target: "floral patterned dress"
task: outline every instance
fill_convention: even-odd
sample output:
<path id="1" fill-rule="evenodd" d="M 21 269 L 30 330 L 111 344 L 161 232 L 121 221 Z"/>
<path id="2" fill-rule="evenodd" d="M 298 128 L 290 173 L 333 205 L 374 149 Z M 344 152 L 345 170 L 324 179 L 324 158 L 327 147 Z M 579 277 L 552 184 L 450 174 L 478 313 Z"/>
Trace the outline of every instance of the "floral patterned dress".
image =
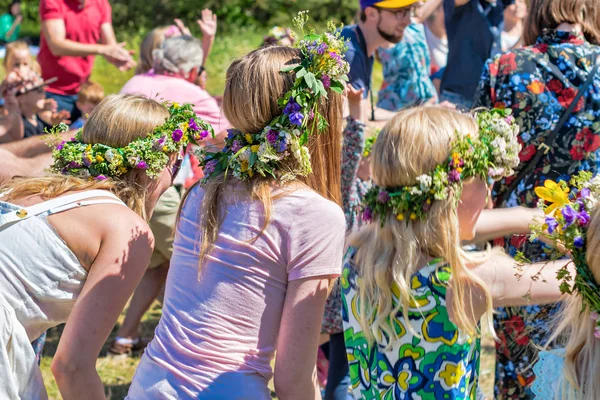
<path id="1" fill-rule="evenodd" d="M 442 260 L 434 260 L 417 272 L 411 280 L 411 291 L 419 307 L 409 309 L 409 321 L 405 320 L 401 311 L 394 320 L 394 325 L 399 338 L 388 351 L 383 350 L 388 343 L 383 342 L 368 344 L 358 320 L 357 289 L 361 281 L 352 262 L 356 251 L 349 247 L 345 257 L 343 272 L 340 278 L 343 302 L 344 334 L 353 392 L 356 399 L 397 400 L 443 400 L 475 399 L 480 357 L 480 341 L 464 334 L 449 319 L 446 304 L 446 292 L 452 271 Z M 400 299 L 393 297 L 394 307 Z"/>
<path id="2" fill-rule="evenodd" d="M 585 82 L 600 51 L 600 47 L 588 43 L 582 35 L 558 31 L 546 31 L 534 45 L 498 55 L 486 64 L 476 98 L 476 106 L 510 108 L 521 129 L 519 140 L 524 145 L 520 155 L 521 163 L 516 175 L 535 155 L 540 145 L 552 131 L 563 113 L 574 99 L 580 86 Z M 595 174 L 600 163 L 600 74 L 597 75 L 589 90 L 576 106 L 572 116 L 561 129 L 551 149 L 542 159 L 532 173 L 525 177 L 508 196 L 505 202 L 501 200 L 515 177 L 506 178 L 494 187 L 494 193 L 497 207 L 511 207 L 519 205 L 535 207 L 537 203 L 534 188 L 543 184 L 545 180 L 568 180 L 570 176 L 580 170 L 590 170 Z M 496 382 L 495 393 L 497 399 L 532 399 L 531 385 L 535 379 L 535 370 L 529 367 L 538 359 L 535 345 L 545 344 L 549 317 L 555 312 L 556 306 L 503 307 L 495 317 L 495 329 L 500 340 L 497 344 Z M 521 248 L 529 259 L 537 261 L 544 259 L 542 244 L 529 242 L 526 237 L 515 236 L 497 240 L 495 244 L 504 246 L 512 256 Z"/>

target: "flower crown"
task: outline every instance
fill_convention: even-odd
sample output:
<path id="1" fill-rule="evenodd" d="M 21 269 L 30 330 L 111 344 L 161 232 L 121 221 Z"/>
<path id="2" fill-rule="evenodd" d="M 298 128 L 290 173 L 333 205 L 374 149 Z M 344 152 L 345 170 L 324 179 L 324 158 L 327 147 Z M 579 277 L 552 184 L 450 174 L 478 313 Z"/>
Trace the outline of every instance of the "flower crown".
<path id="1" fill-rule="evenodd" d="M 569 184 L 564 181 L 555 182 L 547 179 L 542 187 L 535 188 L 535 192 L 541 200 L 538 205 L 544 212 L 546 216 L 543 223 L 537 223 L 532 226 L 532 240 L 541 235 L 547 236 L 561 245 L 570 252 L 577 275 L 573 278 L 566 266 L 557 272 L 557 278 L 561 281 L 560 288 L 561 293 L 579 293 L 583 301 L 590 309 L 592 319 L 596 321 L 594 336 L 600 340 L 600 285 L 596 281 L 586 261 L 586 242 L 591 210 L 595 207 L 600 197 L 600 180 L 592 178 L 592 173 L 583 171 L 572 177 Z M 556 249 L 546 250 L 552 259 L 559 259 L 564 257 L 564 253 Z M 521 259 L 526 261 L 520 253 Z"/>
<path id="2" fill-rule="evenodd" d="M 302 51 L 302 60 L 299 65 L 283 68 L 281 72 L 286 73 L 295 72 L 295 82 L 291 89 L 277 102 L 283 112 L 257 134 L 245 133 L 238 130 L 229 130 L 223 150 L 214 154 L 203 148 L 197 155 L 205 174 L 204 183 L 223 172 L 226 176 L 230 170 L 234 177 L 240 180 L 247 180 L 258 174 L 263 177 L 270 176 L 282 182 L 294 180 L 299 176 L 306 176 L 312 172 L 309 150 L 306 146 L 309 134 L 321 133 L 327 129 L 329 123 L 318 111 L 319 100 L 328 98 L 327 89 L 340 94 L 344 91 L 349 65 L 344 59 L 346 44 L 333 24 L 329 23 L 329 30 L 322 36 L 310 33 L 294 46 Z M 306 12 L 302 12 L 294 20 L 294 24 L 304 32 L 303 28 L 308 19 Z"/>
<path id="3" fill-rule="evenodd" d="M 401 221 L 407 218 L 411 220 L 424 219 L 434 201 L 447 199 L 450 193 L 460 193 L 463 180 L 473 177 L 496 180 L 512 175 L 515 167 L 519 164 L 519 152 L 521 147 L 517 139 L 519 128 L 515 123 L 510 110 L 494 109 L 490 111 L 481 111 L 476 114 L 479 131 L 477 138 L 457 132 L 449 159 L 443 164 L 439 165 L 430 173 L 416 177 L 416 185 L 393 188 L 384 188 L 374 185 L 367 193 L 363 202 L 363 221 L 370 222 L 378 216 L 383 226 L 386 215 L 391 214 Z"/>
<path id="4" fill-rule="evenodd" d="M 102 144 L 87 144 L 82 141 L 82 129 L 79 130 L 71 141 L 63 141 L 55 145 L 52 155 L 54 162 L 50 168 L 52 172 L 76 176 L 82 178 L 93 178 L 98 180 L 119 177 L 133 169 L 144 170 L 149 177 L 156 178 L 166 166 L 169 160 L 169 154 L 177 152 L 190 143 L 198 145 L 201 141 L 210 135 L 214 138 L 214 132 L 212 126 L 197 117 L 190 104 L 181 105 L 174 103 L 167 106 L 170 114 L 163 125 L 156 127 L 152 133 L 145 137 L 136 139 L 124 147 L 116 148 Z M 55 137 L 69 128 L 62 123 L 51 132 Z"/>
<path id="5" fill-rule="evenodd" d="M 380 129 L 377 129 L 373 135 L 365 139 L 365 146 L 363 152 L 363 157 L 369 157 L 371 153 L 373 147 L 380 132 Z"/>

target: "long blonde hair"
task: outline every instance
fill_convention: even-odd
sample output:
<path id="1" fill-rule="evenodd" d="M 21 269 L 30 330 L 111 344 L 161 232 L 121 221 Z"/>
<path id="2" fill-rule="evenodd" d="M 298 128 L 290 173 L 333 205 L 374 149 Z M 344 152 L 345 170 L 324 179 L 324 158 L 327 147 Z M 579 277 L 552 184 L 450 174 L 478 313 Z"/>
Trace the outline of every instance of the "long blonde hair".
<path id="1" fill-rule="evenodd" d="M 301 54 L 298 50 L 283 46 L 270 46 L 253 51 L 244 57 L 233 62 L 228 70 L 223 102 L 223 109 L 226 117 L 234 127 L 244 132 L 256 134 L 282 112 L 277 101 L 290 89 L 294 81 L 294 75 L 280 72 L 284 66 L 299 63 Z M 319 111 L 329 123 L 328 132 L 310 135 L 308 145 L 313 172 L 307 177 L 299 177 L 298 182 L 317 192 L 322 196 L 339 204 L 341 203 L 341 191 L 340 186 L 341 172 L 342 114 L 342 96 L 329 90 L 328 99 L 324 99 L 319 106 Z M 217 236 L 222 217 L 220 208 L 224 187 L 233 180 L 229 177 L 226 182 L 222 177 L 218 177 L 205 186 L 205 195 L 200 211 L 200 238 L 201 242 L 199 268 L 205 256 L 210 253 Z M 247 185 L 249 198 L 261 200 L 264 208 L 265 224 L 262 229 L 266 228 L 271 215 L 273 197 L 272 193 L 274 182 L 272 178 L 264 178 L 257 174 Z"/>
<path id="2" fill-rule="evenodd" d="M 394 215 L 387 216 L 384 221 L 376 220 L 349 237 L 349 245 L 357 249 L 354 261 L 361 279 L 358 296 L 359 312 L 359 322 L 367 339 L 372 342 L 382 337 L 382 331 L 389 338 L 388 348 L 398 336 L 391 322 L 401 309 L 404 319 L 408 320 L 408 310 L 415 304 L 411 294 L 411 278 L 429 258 L 441 258 L 452 267 L 451 287 L 454 293 L 452 302 L 454 321 L 458 328 L 470 334 L 477 333 L 477 323 L 471 310 L 466 310 L 464 303 L 469 288 L 479 288 L 487 299 L 487 325 L 491 326 L 492 298 L 484 283 L 469 270 L 467 263 L 472 261 L 461 248 L 457 211 L 458 193 L 453 193 L 445 200 L 435 200 L 423 221 L 398 221 Z M 439 107 L 410 108 L 400 112 L 383 128 L 375 143 L 371 155 L 372 177 L 378 186 L 392 188 L 415 185 L 417 176 L 429 173 L 449 158 L 453 138 L 456 131 L 477 135 L 478 128 L 472 117 Z M 393 297 L 399 297 L 396 303 Z"/>
<path id="3" fill-rule="evenodd" d="M 129 94 L 117 94 L 108 96 L 95 108 L 85 125 L 82 132 L 82 142 L 92 144 L 100 143 L 113 147 L 124 147 L 136 138 L 143 137 L 150 133 L 158 126 L 164 123 L 169 114 L 167 109 L 162 105 L 154 100 L 148 99 L 142 96 Z M 101 181 L 82 179 L 70 176 L 50 176 L 34 178 L 17 177 L 9 181 L 0 188 L 0 193 L 9 191 L 6 197 L 7 201 L 38 195 L 45 199 L 55 198 L 69 192 L 98 189 L 111 191 L 127 204 L 135 212 L 146 219 L 146 196 L 154 181 L 147 177 L 143 171 L 137 170 L 132 170 L 120 178 Z"/>
<path id="4" fill-rule="evenodd" d="M 591 311 L 588 305 L 584 306 L 581 297 L 577 292 L 567 297 L 563 304 L 563 308 L 556 318 L 556 328 L 548 341 L 559 343 L 567 337 L 567 342 L 565 347 L 564 374 L 561 397 L 567 399 L 596 400 L 600 399 L 600 381 L 598 377 L 600 373 L 600 340 L 594 336 L 595 321 L 590 318 Z M 590 222 L 587 235 L 586 260 L 596 282 L 600 282 L 600 207 L 596 207 L 591 214 Z"/>

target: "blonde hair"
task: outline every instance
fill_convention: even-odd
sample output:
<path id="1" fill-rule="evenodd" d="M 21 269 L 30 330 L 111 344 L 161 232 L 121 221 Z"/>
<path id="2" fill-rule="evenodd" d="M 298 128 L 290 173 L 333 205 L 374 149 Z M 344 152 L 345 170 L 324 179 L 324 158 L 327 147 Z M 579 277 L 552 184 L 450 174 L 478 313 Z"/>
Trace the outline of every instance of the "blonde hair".
<path id="1" fill-rule="evenodd" d="M 99 83 L 88 81 L 83 84 L 78 95 L 78 101 L 82 103 L 90 103 L 96 106 L 104 99 L 105 95 L 104 88 Z"/>
<path id="2" fill-rule="evenodd" d="M 41 69 L 39 64 L 36 60 L 32 58 L 29 51 L 29 47 L 28 43 L 22 40 L 18 40 L 6 44 L 5 47 L 6 50 L 5 55 L 3 62 L 3 65 L 7 73 L 9 73 L 9 67 L 12 62 L 15 52 L 20 51 L 26 51 L 30 59 L 31 63 L 31 68 L 36 74 L 41 75 Z"/>
<path id="3" fill-rule="evenodd" d="M 158 102 L 138 95 L 126 94 L 117 94 L 106 97 L 91 114 L 82 132 L 82 139 L 84 143 L 94 144 L 100 143 L 113 147 L 123 147 L 139 137 L 144 137 L 164 122 L 169 115 L 167 109 Z M 51 176 L 35 178 L 26 178 L 22 177 L 14 178 L 0 188 L 0 192 L 10 191 L 7 195 L 7 201 L 19 199 L 30 196 L 38 195 L 45 199 L 55 198 L 69 192 L 86 190 L 99 189 L 111 191 L 127 204 L 134 211 L 147 220 L 146 207 L 146 197 L 147 193 L 155 183 L 140 170 L 131 170 L 121 178 L 102 181 L 89 180 L 67 176 Z"/>
<path id="4" fill-rule="evenodd" d="M 524 39 L 524 44 L 527 46 L 535 44 L 538 37 L 547 29 L 553 30 L 563 23 L 580 24 L 587 40 L 591 43 L 596 44 L 600 44 L 600 32 L 599 27 L 600 21 L 597 0 L 529 0 L 528 9 L 528 14 L 525 20 Z"/>
<path id="5" fill-rule="evenodd" d="M 584 305 L 580 293 L 575 293 L 567 297 L 560 312 L 555 319 L 556 327 L 548 342 L 560 342 L 566 338 L 563 385 L 561 394 L 562 398 L 587 400 L 595 400 L 600 399 L 600 381 L 598 377 L 600 370 L 600 340 L 593 335 L 596 322 L 590 318 L 591 311 L 588 305 Z M 600 207 L 596 207 L 592 212 L 587 234 L 586 255 L 586 261 L 594 277 L 596 283 L 600 282 Z"/>
<path id="6" fill-rule="evenodd" d="M 140 45 L 140 51 L 139 49 L 140 58 L 134 74 L 138 75 L 146 73 L 152 69 L 154 64 L 154 57 L 153 52 L 160 47 L 165 39 L 165 32 L 170 28 L 166 26 L 164 27 L 159 27 L 154 29 L 144 37 Z"/>
<path id="7" fill-rule="evenodd" d="M 411 292 L 411 280 L 413 275 L 424 266 L 428 258 L 442 258 L 452 269 L 451 286 L 453 293 L 451 308 L 454 312 L 453 320 L 458 328 L 470 334 L 477 334 L 477 322 L 472 310 L 467 310 L 464 303 L 470 288 L 476 288 L 486 295 L 487 307 L 486 324 L 491 327 L 492 303 L 491 295 L 483 282 L 470 271 L 466 264 L 473 261 L 461 248 L 457 207 L 459 193 L 453 193 L 445 200 L 435 200 L 423 221 L 398 221 L 395 215 L 389 215 L 383 220 L 365 226 L 349 238 L 349 245 L 357 249 L 354 261 L 362 280 L 358 291 L 359 322 L 367 339 L 372 342 L 382 337 L 381 332 L 388 334 L 388 349 L 398 337 L 391 322 L 401 309 L 404 317 L 408 322 L 408 310 L 415 305 Z M 416 185 L 418 176 L 429 173 L 448 159 L 455 131 L 476 135 L 478 129 L 473 117 L 439 107 L 422 107 L 409 109 L 399 112 L 381 131 L 371 153 L 372 178 L 379 186 L 389 188 Z M 396 295 L 400 300 L 396 305 L 393 300 Z"/>
<path id="8" fill-rule="evenodd" d="M 299 63 L 301 55 L 299 50 L 283 46 L 270 46 L 253 51 L 244 57 L 233 62 L 229 68 L 227 74 L 223 103 L 224 114 L 232 125 L 243 132 L 256 134 L 282 112 L 277 101 L 292 87 L 295 77 L 289 73 L 281 73 L 281 69 L 285 66 Z M 328 131 L 310 135 L 308 145 L 313 173 L 306 177 L 298 177 L 298 182 L 313 190 L 322 196 L 339 204 L 341 203 L 341 191 L 340 187 L 341 173 L 342 115 L 342 96 L 329 90 L 328 97 L 320 102 L 319 111 L 329 123 Z M 206 255 L 210 253 L 217 236 L 222 216 L 221 209 L 223 190 L 227 184 L 222 177 L 217 177 L 206 185 L 204 199 L 200 209 L 201 233 L 200 268 Z M 246 186 L 250 197 L 261 201 L 264 207 L 265 223 L 261 232 L 266 228 L 270 218 L 273 198 L 272 193 L 272 184 L 276 182 L 271 178 L 264 178 L 257 174 Z M 298 167 L 295 160 L 289 160 L 291 166 Z"/>

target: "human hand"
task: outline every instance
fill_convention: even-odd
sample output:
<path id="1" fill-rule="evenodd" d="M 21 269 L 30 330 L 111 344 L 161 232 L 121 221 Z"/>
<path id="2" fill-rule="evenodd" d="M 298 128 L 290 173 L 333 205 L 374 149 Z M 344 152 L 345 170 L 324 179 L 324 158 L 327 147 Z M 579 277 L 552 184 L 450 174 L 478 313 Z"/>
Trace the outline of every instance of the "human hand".
<path id="1" fill-rule="evenodd" d="M 363 109 L 362 110 L 364 88 L 356 89 L 350 84 L 346 84 L 346 93 L 348 104 L 349 112 L 350 116 L 357 120 L 363 120 L 364 116 Z"/>
<path id="2" fill-rule="evenodd" d="M 57 103 L 55 99 L 45 99 L 41 110 L 43 112 L 45 111 L 56 112 L 58 107 Z"/>
<path id="3" fill-rule="evenodd" d="M 176 18 L 172 21 L 174 21 L 176 27 L 178 28 L 182 35 L 192 36 L 190 31 L 180 19 Z"/>
<path id="4" fill-rule="evenodd" d="M 52 126 L 62 123 L 70 124 L 71 123 L 70 119 L 71 115 L 69 111 L 65 110 L 60 110 L 62 111 L 54 112 L 52 115 L 49 122 Z"/>
<path id="5" fill-rule="evenodd" d="M 216 35 L 217 29 L 217 15 L 212 12 L 212 11 L 208 9 L 204 9 L 202 12 L 201 19 L 197 20 L 197 22 L 202 32 L 203 38 L 212 38 Z"/>
<path id="6" fill-rule="evenodd" d="M 102 54 L 106 60 L 115 66 L 121 71 L 126 71 L 136 66 L 137 64 L 132 56 L 135 52 L 133 50 L 129 50 L 125 49 L 126 43 L 124 42 L 116 44 L 105 46 Z"/>

